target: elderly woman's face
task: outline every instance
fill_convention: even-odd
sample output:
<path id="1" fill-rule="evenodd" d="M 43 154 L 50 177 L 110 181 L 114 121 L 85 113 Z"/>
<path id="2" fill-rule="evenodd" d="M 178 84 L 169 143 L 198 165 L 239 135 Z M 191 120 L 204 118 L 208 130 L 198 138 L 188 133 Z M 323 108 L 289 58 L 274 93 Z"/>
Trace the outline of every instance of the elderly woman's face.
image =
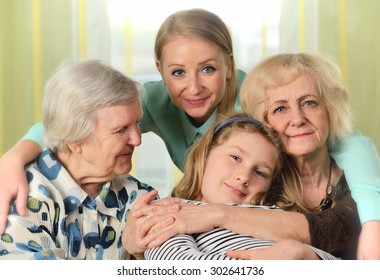
<path id="1" fill-rule="evenodd" d="M 135 147 L 141 144 L 141 132 L 138 123 L 142 116 L 141 108 L 139 102 L 133 102 L 120 105 L 111 106 L 100 109 L 97 113 L 97 118 L 95 123 L 93 136 L 82 144 L 82 154 L 86 162 L 89 163 L 91 173 L 98 178 L 112 179 L 118 175 L 127 174 L 132 168 L 131 158 Z"/>
<path id="2" fill-rule="evenodd" d="M 319 94 L 315 91 L 314 81 L 311 75 L 306 74 L 299 77 L 291 83 L 274 88 L 268 89 L 266 93 L 268 105 L 268 110 L 267 121 L 280 134 L 287 153 L 293 157 L 309 155 L 321 148 L 326 148 L 329 129 L 329 124 L 327 112 L 325 107 L 321 102 Z"/>

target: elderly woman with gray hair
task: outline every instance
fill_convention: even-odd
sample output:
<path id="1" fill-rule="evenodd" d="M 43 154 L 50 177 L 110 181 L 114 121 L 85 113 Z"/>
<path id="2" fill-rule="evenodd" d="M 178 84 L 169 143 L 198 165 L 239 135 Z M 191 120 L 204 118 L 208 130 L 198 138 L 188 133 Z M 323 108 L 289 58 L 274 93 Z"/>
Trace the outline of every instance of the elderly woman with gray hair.
<path id="1" fill-rule="evenodd" d="M 18 215 L 13 204 L 8 219 L 7 228 L 0 241 L 0 258 L 13 259 L 124 259 L 127 255 L 121 243 L 121 236 L 130 207 L 138 197 L 153 189 L 127 174 L 132 168 L 131 159 L 135 147 L 141 144 L 141 134 L 138 122 L 142 115 L 140 99 L 139 85 L 135 82 L 114 69 L 98 61 L 87 61 L 76 63 L 66 63 L 55 72 L 46 85 L 43 103 L 43 119 L 46 147 L 36 160 L 25 167 L 30 189 L 27 206 L 27 215 L 23 217 Z"/>

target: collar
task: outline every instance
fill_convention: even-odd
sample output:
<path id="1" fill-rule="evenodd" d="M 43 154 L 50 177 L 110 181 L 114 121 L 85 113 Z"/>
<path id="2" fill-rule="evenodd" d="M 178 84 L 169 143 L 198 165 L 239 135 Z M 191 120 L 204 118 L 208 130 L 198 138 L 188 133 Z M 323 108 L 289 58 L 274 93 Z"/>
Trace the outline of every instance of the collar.
<path id="1" fill-rule="evenodd" d="M 55 187 L 60 193 L 64 201 L 65 213 L 67 216 L 74 212 L 77 209 L 82 206 L 92 209 L 96 209 L 103 214 L 112 216 L 116 218 L 119 207 L 119 200 L 117 194 L 117 192 L 113 191 L 113 186 L 112 182 L 107 182 L 103 184 L 102 189 L 99 194 L 95 199 L 91 198 L 73 179 L 68 172 L 58 160 L 53 152 L 46 148 L 40 155 L 37 160 L 37 165 L 39 170 L 44 176 L 50 180 Z"/>
<path id="2" fill-rule="evenodd" d="M 189 146 L 196 142 L 203 135 L 204 135 L 211 126 L 216 120 L 217 113 L 217 109 L 215 109 L 213 113 L 203 125 L 199 127 L 196 127 L 192 124 L 187 115 L 183 110 L 179 110 L 180 120 L 183 131 L 184 134 L 186 138 L 187 144 Z"/>

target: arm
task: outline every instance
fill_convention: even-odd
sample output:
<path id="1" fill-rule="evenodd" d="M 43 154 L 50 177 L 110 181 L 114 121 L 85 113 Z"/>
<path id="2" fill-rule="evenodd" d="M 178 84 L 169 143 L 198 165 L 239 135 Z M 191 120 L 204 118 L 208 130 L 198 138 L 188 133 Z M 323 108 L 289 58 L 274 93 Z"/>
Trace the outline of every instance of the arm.
<path id="1" fill-rule="evenodd" d="M 238 259 L 252 260 L 256 259 L 257 260 L 317 260 L 321 259 L 326 260 L 332 260 L 337 259 L 332 255 L 316 248 L 306 245 L 294 240 L 283 239 L 279 241 L 271 247 L 262 249 L 246 250 L 238 250 L 234 251 L 228 250 L 226 254 L 230 257 Z"/>
<path id="2" fill-rule="evenodd" d="M 356 132 L 351 135 L 345 142 L 341 143 L 332 151 L 332 155 L 340 167 L 345 171 L 345 175 L 353 197 L 357 204 L 360 219 L 363 226 L 358 247 L 358 259 L 380 259 L 380 236 L 379 232 L 380 224 L 380 160 L 375 146 L 370 138 L 362 136 L 361 134 Z"/>
<path id="3" fill-rule="evenodd" d="M 380 220 L 380 160 L 376 148 L 371 139 L 356 132 L 354 133 L 343 142 L 339 143 L 336 148 L 331 151 L 331 154 L 336 161 L 340 168 L 344 170 L 346 179 L 350 188 L 352 196 L 357 204 L 360 219 L 362 224 L 371 220 Z"/>
<path id="4" fill-rule="evenodd" d="M 208 231 L 216 227 L 221 227 L 245 235 L 254 236 L 262 239 L 278 241 L 284 239 L 293 239 L 305 244 L 309 244 L 335 255 L 340 258 L 342 256 L 334 253 L 337 252 L 342 254 L 348 252 L 354 255 L 356 249 L 356 245 L 353 241 L 357 242 L 358 232 L 360 225 L 356 209 L 356 207 L 350 207 L 346 204 L 337 203 L 337 205 L 341 205 L 322 212 L 311 213 L 306 216 L 300 213 L 276 210 L 269 210 L 241 207 L 237 207 L 220 204 L 210 204 L 197 206 L 189 204 L 181 204 L 181 210 L 167 215 L 174 218 L 175 222 L 167 227 L 156 226 L 154 219 L 150 219 L 149 222 L 144 223 L 142 233 L 147 234 L 142 240 L 144 246 L 149 248 L 158 246 L 164 242 L 169 238 L 177 234 L 189 234 Z M 350 206 L 355 204 L 351 197 Z M 331 234 L 335 238 L 328 238 Z M 324 233 L 327 228 L 329 233 Z M 143 209 L 140 214 L 144 213 Z"/>
<path id="5" fill-rule="evenodd" d="M 306 244 L 310 244 L 309 226 L 306 217 L 300 213 L 275 210 L 268 210 L 242 207 L 238 207 L 222 204 L 209 204 L 197 206 L 186 203 L 180 205 L 181 211 L 159 215 L 149 219 L 143 226 L 142 232 L 145 236 L 142 240 L 144 247 L 154 247 L 158 246 L 174 235 L 187 233 L 189 234 L 209 231 L 217 227 L 221 227 L 245 235 L 254 236 L 258 238 L 277 241 L 283 239 L 294 239 Z M 174 218 L 174 223 L 166 227 L 162 227 L 155 222 L 158 217 L 162 220 L 164 216 L 170 216 Z M 145 215 L 146 211 L 143 207 L 137 214 L 141 216 Z"/>
<path id="6" fill-rule="evenodd" d="M 0 235 L 4 232 L 9 208 L 9 204 L 12 198 L 17 197 L 17 210 L 20 215 L 25 215 L 26 200 L 28 191 L 28 188 L 24 170 L 24 165 L 36 158 L 42 150 L 43 140 L 43 127 L 40 122 L 32 127 L 26 135 L 11 149 L 0 158 Z"/>
<path id="7" fill-rule="evenodd" d="M 374 260 L 380 260 L 380 221 L 370 221 L 363 224 L 360 236 L 358 250 L 357 258 L 363 260 L 367 259 Z"/>

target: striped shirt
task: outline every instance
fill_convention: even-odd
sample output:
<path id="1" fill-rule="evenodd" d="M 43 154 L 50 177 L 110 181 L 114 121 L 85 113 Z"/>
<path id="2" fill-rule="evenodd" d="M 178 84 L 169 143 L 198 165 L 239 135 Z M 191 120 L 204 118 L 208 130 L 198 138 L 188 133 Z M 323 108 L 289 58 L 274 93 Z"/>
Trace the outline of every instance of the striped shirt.
<path id="1" fill-rule="evenodd" d="M 273 241 L 260 239 L 251 236 L 243 235 L 234 232 L 223 228 L 216 228 L 210 231 L 197 234 L 182 234 L 174 236 L 161 245 L 160 247 L 147 249 L 145 252 L 145 259 L 148 260 L 229 260 L 233 259 L 226 255 L 226 250 L 245 250 L 271 247 L 275 242 Z M 338 259 L 330 254 L 314 247 L 307 245 L 322 259 Z M 266 210 L 274 210 L 283 211 L 275 206 L 262 206 L 246 204 L 242 204 L 240 205 L 234 204 L 235 206 L 255 208 Z M 191 203 L 199 205 L 203 202 L 185 200 L 184 202 Z"/>

